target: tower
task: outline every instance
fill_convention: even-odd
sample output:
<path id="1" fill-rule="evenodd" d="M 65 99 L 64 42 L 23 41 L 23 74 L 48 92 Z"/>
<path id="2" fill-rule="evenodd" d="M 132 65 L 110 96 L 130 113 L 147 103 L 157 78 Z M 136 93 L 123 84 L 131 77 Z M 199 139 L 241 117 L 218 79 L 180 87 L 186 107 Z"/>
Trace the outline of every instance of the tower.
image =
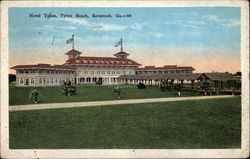
<path id="1" fill-rule="evenodd" d="M 123 42 L 121 37 L 120 41 L 119 41 L 115 44 L 115 48 L 116 47 L 120 46 L 121 51 L 113 55 L 117 58 L 128 58 L 126 57 L 130 55 L 129 54 L 123 51 Z"/>
<path id="2" fill-rule="evenodd" d="M 80 56 L 81 52 L 80 52 L 76 50 L 73 49 L 65 53 L 65 55 L 68 55 L 68 59 L 75 58 Z"/>
<path id="3" fill-rule="evenodd" d="M 64 54 L 67 55 L 68 55 L 68 59 L 75 58 L 80 56 L 81 52 L 78 51 L 74 49 L 74 35 L 72 35 L 72 38 L 68 39 L 66 42 L 66 44 L 71 44 L 72 42 L 72 50 L 71 50 Z"/>
<path id="4" fill-rule="evenodd" d="M 129 57 L 129 54 L 123 51 L 121 51 L 119 52 L 114 54 L 115 57 L 118 58 L 127 58 L 128 55 Z"/>

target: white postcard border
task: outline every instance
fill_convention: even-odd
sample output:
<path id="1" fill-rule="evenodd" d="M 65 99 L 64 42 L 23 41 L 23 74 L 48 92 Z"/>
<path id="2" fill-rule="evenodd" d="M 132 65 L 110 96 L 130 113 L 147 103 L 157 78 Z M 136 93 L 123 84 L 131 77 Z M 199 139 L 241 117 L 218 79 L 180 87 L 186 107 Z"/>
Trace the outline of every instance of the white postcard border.
<path id="1" fill-rule="evenodd" d="M 115 1 L 70 1 L 18 1 L 6 1 L 1 3 L 1 52 L 0 56 L 1 64 L 1 76 L 0 80 L 1 86 L 0 96 L 1 108 L 1 157 L 6 158 L 246 158 L 249 154 L 249 36 L 249 10 L 247 1 L 231 1 L 227 0 L 215 1 L 192 1 L 187 1 Z M 241 59 L 242 81 L 242 138 L 241 149 L 52 149 L 29 149 L 21 150 L 9 149 L 9 127 L 8 123 L 9 119 L 8 112 L 9 99 L 8 94 L 9 94 L 8 85 L 8 63 L 9 59 L 8 50 L 8 8 L 11 7 L 204 7 L 207 6 L 228 6 L 241 7 Z"/>

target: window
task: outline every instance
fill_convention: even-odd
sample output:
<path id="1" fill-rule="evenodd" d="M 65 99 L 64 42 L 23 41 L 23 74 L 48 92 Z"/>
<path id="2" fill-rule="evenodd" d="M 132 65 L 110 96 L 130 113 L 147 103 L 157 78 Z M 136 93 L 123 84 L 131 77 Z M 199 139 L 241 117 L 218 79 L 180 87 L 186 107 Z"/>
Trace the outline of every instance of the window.
<path id="1" fill-rule="evenodd" d="M 110 71 L 107 71 L 107 74 L 110 74 Z"/>
<path id="2" fill-rule="evenodd" d="M 88 74 L 88 71 L 85 71 L 85 74 Z"/>
<path id="3" fill-rule="evenodd" d="M 100 71 L 97 71 L 97 74 L 100 74 Z"/>
<path id="4" fill-rule="evenodd" d="M 112 74 L 115 74 L 115 71 L 112 71 Z"/>
<path id="5" fill-rule="evenodd" d="M 34 78 L 31 78 L 31 84 L 34 84 Z"/>
<path id="6" fill-rule="evenodd" d="M 94 71 L 91 71 L 91 74 L 94 74 Z"/>
<path id="7" fill-rule="evenodd" d="M 105 74 L 105 71 L 102 71 L 102 74 Z"/>
<path id="8" fill-rule="evenodd" d="M 51 82 L 53 85 L 54 80 L 55 79 L 51 78 Z"/>
<path id="9" fill-rule="evenodd" d="M 55 82 L 56 83 L 58 83 L 58 79 L 56 77 Z"/>
<path id="10" fill-rule="evenodd" d="M 120 74 L 119 70 L 118 72 L 117 70 L 117 74 Z"/>
<path id="11" fill-rule="evenodd" d="M 42 84 L 42 78 L 39 78 L 39 84 Z"/>
<path id="12" fill-rule="evenodd" d="M 20 78 L 20 84 L 23 84 L 23 78 Z"/>
<path id="13" fill-rule="evenodd" d="M 51 79 L 47 78 L 47 82 L 48 86 L 50 82 L 49 80 Z"/>
<path id="14" fill-rule="evenodd" d="M 123 71 L 124 76 L 126 73 L 126 71 Z"/>

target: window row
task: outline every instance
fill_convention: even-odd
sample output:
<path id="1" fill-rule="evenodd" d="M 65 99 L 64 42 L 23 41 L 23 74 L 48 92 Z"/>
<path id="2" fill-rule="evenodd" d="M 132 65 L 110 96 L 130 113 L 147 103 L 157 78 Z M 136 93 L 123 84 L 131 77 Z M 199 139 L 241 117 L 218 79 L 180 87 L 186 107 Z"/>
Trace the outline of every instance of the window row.
<path id="1" fill-rule="evenodd" d="M 17 74 L 24 74 L 22 73 L 29 74 L 35 73 L 48 74 L 73 74 L 76 72 L 74 71 L 69 71 L 55 70 L 16 70 Z"/>
<path id="2" fill-rule="evenodd" d="M 136 66 L 89 66 L 75 65 L 71 65 L 69 66 L 78 68 L 89 69 L 135 69 L 138 67 Z"/>
<path id="3" fill-rule="evenodd" d="M 190 74 L 193 72 L 191 71 L 136 71 L 136 74 Z"/>
<path id="4" fill-rule="evenodd" d="M 39 78 L 37 83 L 34 82 L 36 82 L 35 79 L 36 78 L 20 78 L 19 81 L 19 85 L 37 85 L 35 84 L 42 85 L 47 85 L 60 84 L 60 82 L 65 80 L 70 78 L 53 78 L 52 76 L 51 78 L 47 77 L 49 78 Z M 74 82 L 74 78 L 71 78 L 70 77 L 71 82 Z"/>
<path id="5" fill-rule="evenodd" d="M 106 61 L 100 60 L 80 60 L 78 59 L 74 61 L 77 63 L 81 63 L 81 62 L 85 63 L 89 63 L 92 64 L 90 63 L 103 64 L 133 64 L 133 62 L 131 61 L 114 61 L 104 60 Z"/>
<path id="6" fill-rule="evenodd" d="M 84 71 L 83 74 L 104 74 L 102 75 L 107 74 L 125 74 L 123 75 L 128 74 L 133 74 L 133 72 L 131 71 L 127 72 L 125 71 Z"/>

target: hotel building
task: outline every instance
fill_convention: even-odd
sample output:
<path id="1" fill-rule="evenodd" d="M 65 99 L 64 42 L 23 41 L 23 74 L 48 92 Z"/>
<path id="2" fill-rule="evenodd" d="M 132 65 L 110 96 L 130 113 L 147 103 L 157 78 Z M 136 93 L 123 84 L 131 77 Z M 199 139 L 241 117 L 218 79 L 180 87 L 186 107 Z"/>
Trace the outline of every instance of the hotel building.
<path id="1" fill-rule="evenodd" d="M 71 80 L 72 83 L 77 84 L 93 84 L 98 82 L 104 84 L 119 84 L 124 82 L 119 77 L 124 75 L 128 76 L 137 75 L 163 75 L 186 74 L 192 74 L 195 68 L 189 67 L 179 67 L 175 65 L 167 65 L 163 67 L 147 66 L 139 68 L 140 64 L 133 60 L 126 58 L 130 55 L 122 50 L 119 52 L 114 54 L 115 57 L 98 57 L 80 56 L 82 53 L 74 49 L 73 49 L 64 54 L 68 56 L 68 60 L 64 64 L 60 65 L 41 64 L 33 65 L 18 65 L 11 68 L 16 70 L 16 86 L 47 86 L 60 85 L 60 81 L 67 80 L 65 79 Z"/>

